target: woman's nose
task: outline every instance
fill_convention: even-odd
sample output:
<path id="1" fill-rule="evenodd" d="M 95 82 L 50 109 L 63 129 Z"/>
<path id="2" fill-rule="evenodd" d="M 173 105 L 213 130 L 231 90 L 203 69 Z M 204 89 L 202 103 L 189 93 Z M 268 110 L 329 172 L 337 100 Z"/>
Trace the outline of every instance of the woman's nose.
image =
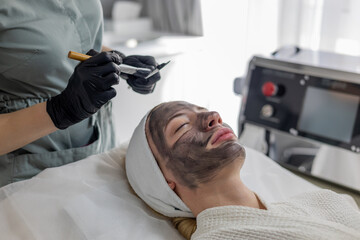
<path id="1" fill-rule="evenodd" d="M 209 115 L 206 121 L 206 130 L 209 130 L 220 125 L 222 125 L 222 120 L 218 112 L 209 112 Z"/>

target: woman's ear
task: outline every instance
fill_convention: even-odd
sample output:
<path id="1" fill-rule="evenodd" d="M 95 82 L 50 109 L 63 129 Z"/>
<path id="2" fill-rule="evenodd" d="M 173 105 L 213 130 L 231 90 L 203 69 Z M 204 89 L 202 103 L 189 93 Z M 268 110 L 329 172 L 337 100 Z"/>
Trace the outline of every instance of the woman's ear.
<path id="1" fill-rule="evenodd" d="M 167 180 L 167 182 L 169 186 L 172 190 L 174 190 L 176 186 L 175 182 L 171 181 L 172 180 Z"/>

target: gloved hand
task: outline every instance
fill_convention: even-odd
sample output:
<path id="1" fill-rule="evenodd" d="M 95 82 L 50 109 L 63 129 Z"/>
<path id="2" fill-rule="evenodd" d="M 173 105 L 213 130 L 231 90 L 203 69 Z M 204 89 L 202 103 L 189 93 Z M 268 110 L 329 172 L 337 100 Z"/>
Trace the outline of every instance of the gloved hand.
<path id="1" fill-rule="evenodd" d="M 120 76 L 127 81 L 128 85 L 136 92 L 143 94 L 153 93 L 157 81 L 161 78 L 159 72 L 155 74 L 147 79 L 144 78 L 150 73 L 146 72 L 138 72 L 133 75 L 126 74 L 121 72 Z M 154 58 L 150 56 L 131 55 L 123 58 L 123 63 L 131 66 L 150 69 L 152 71 L 156 69 L 157 64 Z"/>
<path id="2" fill-rule="evenodd" d="M 117 53 L 111 52 L 103 52 L 99 53 L 94 50 L 90 50 L 87 54 L 93 56 L 87 60 L 78 64 L 69 80 L 67 87 L 63 91 L 63 92 L 47 101 L 47 111 L 55 126 L 60 129 L 65 129 L 71 125 L 75 124 L 97 112 L 101 107 L 111 99 L 116 96 L 116 91 L 112 86 L 119 83 L 119 75 L 120 73 L 118 65 L 122 63 L 122 59 Z"/>

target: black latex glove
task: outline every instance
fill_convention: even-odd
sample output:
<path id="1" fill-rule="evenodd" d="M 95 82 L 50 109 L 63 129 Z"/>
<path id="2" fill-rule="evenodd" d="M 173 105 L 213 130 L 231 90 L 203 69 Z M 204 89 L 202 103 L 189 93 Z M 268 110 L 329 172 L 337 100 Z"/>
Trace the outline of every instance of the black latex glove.
<path id="1" fill-rule="evenodd" d="M 161 78 L 159 72 L 155 74 L 147 79 L 144 78 L 150 73 L 146 72 L 138 72 L 133 75 L 123 73 L 122 72 L 120 76 L 125 79 L 130 87 L 136 92 L 143 94 L 148 94 L 153 92 L 157 81 Z M 150 56 L 131 55 L 124 58 L 123 61 L 124 64 L 136 67 L 144 68 L 148 68 L 152 71 L 156 69 L 157 64 L 154 58 Z"/>
<path id="2" fill-rule="evenodd" d="M 85 61 L 77 65 L 74 72 L 70 78 L 67 86 L 62 93 L 54 97 L 47 101 L 47 111 L 56 127 L 60 129 L 64 129 L 90 116 L 96 112 L 106 103 L 111 99 L 116 96 L 116 91 L 112 86 L 119 83 L 119 74 L 120 74 L 118 65 L 122 63 L 122 59 L 117 53 L 111 52 L 103 52 L 99 53 L 94 50 L 90 50 L 87 54 L 93 56 Z"/>

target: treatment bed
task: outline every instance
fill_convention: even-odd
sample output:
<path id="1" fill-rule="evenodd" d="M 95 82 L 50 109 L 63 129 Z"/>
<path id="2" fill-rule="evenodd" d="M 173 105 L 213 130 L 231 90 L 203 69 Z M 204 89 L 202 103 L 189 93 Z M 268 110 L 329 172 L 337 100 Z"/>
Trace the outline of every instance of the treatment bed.
<path id="1" fill-rule="evenodd" d="M 172 225 L 171 221 L 167 218 L 159 215 L 146 206 L 143 201 L 133 194 L 127 181 L 124 164 L 127 145 L 125 144 L 108 152 L 92 156 L 77 162 L 60 167 L 47 169 L 31 179 L 11 184 L 0 189 L 0 239 L 10 240 L 15 239 L 39 240 L 62 239 L 92 239 L 96 240 L 115 239 L 184 239 Z M 317 189 L 317 187 L 288 171 L 261 153 L 246 147 L 246 160 L 241 172 L 242 178 L 247 186 L 262 197 L 265 201 L 272 202 L 281 201 L 296 194 Z"/>

